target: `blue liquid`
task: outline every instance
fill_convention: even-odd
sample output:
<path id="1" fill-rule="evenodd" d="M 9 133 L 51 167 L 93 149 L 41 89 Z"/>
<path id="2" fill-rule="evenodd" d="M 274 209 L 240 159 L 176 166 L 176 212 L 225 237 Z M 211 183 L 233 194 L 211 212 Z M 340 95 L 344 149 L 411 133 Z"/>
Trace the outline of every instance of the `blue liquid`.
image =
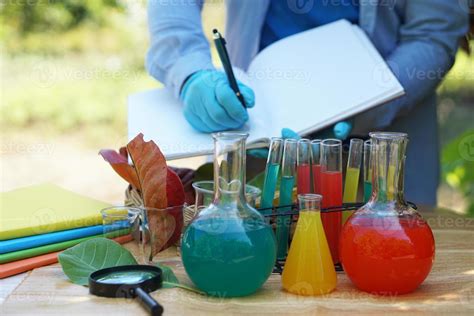
<path id="1" fill-rule="evenodd" d="M 260 206 L 262 208 L 269 208 L 273 206 L 273 202 L 274 198 L 280 165 L 278 164 L 268 164 L 266 170 L 261 201 Z M 264 214 L 270 214 L 273 212 L 270 210 L 266 210 L 261 212 Z"/>
<path id="2" fill-rule="evenodd" d="M 289 232 L 291 216 L 277 216 L 277 232 L 276 230 L 278 248 L 277 249 L 277 258 L 280 260 L 285 259 L 288 251 Z M 285 176 L 281 178 L 280 193 L 280 206 L 291 205 L 293 202 L 293 190 L 295 182 L 294 176 Z M 291 206 L 286 208 L 280 208 L 279 212 L 285 213 L 291 211 Z"/>
<path id="3" fill-rule="evenodd" d="M 220 218 L 199 218 L 188 227 L 183 236 L 181 247 L 182 260 L 186 271 L 189 277 L 198 288 L 210 295 L 222 297 L 235 297 L 248 295 L 253 293 L 261 287 L 271 274 L 276 258 L 276 245 L 274 235 L 270 226 L 261 221 L 252 221 L 244 222 L 239 218 L 224 219 Z"/>
<path id="4" fill-rule="evenodd" d="M 370 199 L 372 192 L 372 185 L 371 181 L 364 181 L 364 202 L 368 202 L 369 198 Z"/>

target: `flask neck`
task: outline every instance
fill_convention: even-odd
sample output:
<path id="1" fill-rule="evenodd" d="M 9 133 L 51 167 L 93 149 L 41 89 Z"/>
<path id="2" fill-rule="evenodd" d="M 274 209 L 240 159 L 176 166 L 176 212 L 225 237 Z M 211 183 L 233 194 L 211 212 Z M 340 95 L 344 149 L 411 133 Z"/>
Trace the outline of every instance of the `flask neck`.
<path id="1" fill-rule="evenodd" d="M 306 194 L 299 194 L 298 196 L 299 208 L 300 212 L 320 212 L 322 196 L 317 194 L 308 193 Z"/>
<path id="2" fill-rule="evenodd" d="M 404 197 L 404 168 L 406 156 L 406 148 L 408 140 L 407 134 L 401 133 L 377 132 L 370 134 L 372 143 L 372 150 L 371 154 L 372 158 L 372 195 L 369 202 L 376 203 L 392 203 L 402 205 L 406 205 Z"/>
<path id="3" fill-rule="evenodd" d="M 214 204 L 224 203 L 246 203 L 245 195 L 246 171 L 246 140 L 249 134 L 241 133 L 222 132 L 213 134 L 215 146 L 214 159 Z"/>

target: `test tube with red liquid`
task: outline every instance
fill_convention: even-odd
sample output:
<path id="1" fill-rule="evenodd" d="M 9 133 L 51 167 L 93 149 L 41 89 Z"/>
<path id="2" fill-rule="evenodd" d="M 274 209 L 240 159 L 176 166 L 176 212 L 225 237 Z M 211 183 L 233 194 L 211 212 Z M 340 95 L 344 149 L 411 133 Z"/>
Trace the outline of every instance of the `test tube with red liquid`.
<path id="1" fill-rule="evenodd" d="M 343 193 L 342 170 L 342 142 L 337 139 L 326 139 L 321 142 L 321 192 L 323 197 L 322 202 L 322 207 L 326 208 L 342 206 Z M 340 234 L 341 230 L 342 216 L 341 212 L 325 212 L 321 214 L 324 229 L 331 253 L 334 264 L 339 263 L 339 257 L 338 250 Z"/>
<path id="2" fill-rule="evenodd" d="M 297 146 L 297 190 L 298 194 L 306 194 L 311 193 L 311 157 L 310 153 L 311 151 L 310 140 L 306 139 L 299 139 Z"/>

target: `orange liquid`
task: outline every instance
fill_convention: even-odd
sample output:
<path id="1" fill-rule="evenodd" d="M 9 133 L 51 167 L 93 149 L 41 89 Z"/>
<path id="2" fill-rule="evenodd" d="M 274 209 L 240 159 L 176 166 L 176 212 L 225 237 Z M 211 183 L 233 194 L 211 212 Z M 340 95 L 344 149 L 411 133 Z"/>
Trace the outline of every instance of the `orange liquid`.
<path id="1" fill-rule="evenodd" d="M 329 293 L 335 289 L 337 281 L 336 274 L 328 245 L 324 231 L 319 211 L 310 211 L 302 210 L 300 213 L 295 232 L 284 268 L 282 276 L 282 285 L 285 290 L 294 294 L 301 295 L 319 295 Z"/>
<path id="2" fill-rule="evenodd" d="M 302 164 L 297 166 L 297 190 L 298 194 L 303 194 L 310 193 L 311 191 L 311 177 L 310 172 L 311 166 L 308 164 Z"/>
<path id="3" fill-rule="evenodd" d="M 321 190 L 323 198 L 322 199 L 322 207 L 324 208 L 341 206 L 343 197 L 342 186 L 342 172 L 321 172 Z M 329 246 L 334 264 L 339 263 L 340 260 L 338 251 L 342 220 L 342 216 L 341 212 L 330 212 L 321 214 L 322 221 Z"/>
<path id="4" fill-rule="evenodd" d="M 340 243 L 340 255 L 344 270 L 354 284 L 360 289 L 366 292 L 385 295 L 394 294 L 402 294 L 414 291 L 425 279 L 429 273 L 433 264 L 435 251 L 434 240 L 431 230 L 427 223 L 421 218 L 400 219 L 396 217 L 359 217 L 355 216 L 350 219 L 343 228 Z"/>
<path id="5" fill-rule="evenodd" d="M 312 165 L 313 179 L 313 189 L 314 193 L 319 194 L 321 194 L 320 176 L 321 172 L 321 167 L 318 163 L 318 165 Z"/>

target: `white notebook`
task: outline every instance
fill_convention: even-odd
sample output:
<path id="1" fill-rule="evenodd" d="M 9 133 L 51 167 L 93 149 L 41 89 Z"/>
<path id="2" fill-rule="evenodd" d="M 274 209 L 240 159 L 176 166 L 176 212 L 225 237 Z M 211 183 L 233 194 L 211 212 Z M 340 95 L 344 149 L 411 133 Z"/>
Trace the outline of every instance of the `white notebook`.
<path id="1" fill-rule="evenodd" d="M 248 110 L 250 119 L 242 129 L 249 133 L 248 144 L 249 148 L 260 147 L 268 143 L 270 137 L 280 136 L 282 128 L 287 127 L 303 135 L 322 129 L 344 119 L 403 95 L 404 90 L 365 34 L 361 29 L 345 20 L 341 20 L 285 38 L 272 44 L 259 53 L 251 63 L 247 72 L 236 71 L 236 76 L 254 90 L 256 97 L 256 106 Z M 130 140 L 141 132 L 148 139 L 154 139 L 168 160 L 208 154 L 212 153 L 213 143 L 211 135 L 195 131 L 185 119 L 182 113 L 182 104 L 166 89 L 158 89 L 131 95 L 128 101 L 128 136 Z"/>

